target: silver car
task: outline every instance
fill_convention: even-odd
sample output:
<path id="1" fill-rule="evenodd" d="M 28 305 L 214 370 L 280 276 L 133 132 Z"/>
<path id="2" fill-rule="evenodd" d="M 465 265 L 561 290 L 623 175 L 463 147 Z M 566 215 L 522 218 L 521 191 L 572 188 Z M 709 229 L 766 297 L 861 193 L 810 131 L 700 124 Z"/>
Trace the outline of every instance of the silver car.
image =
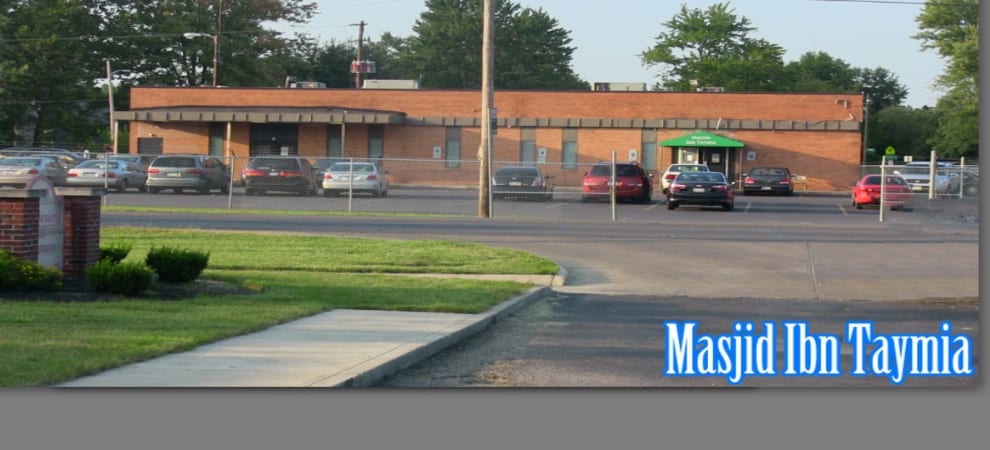
<path id="1" fill-rule="evenodd" d="M 130 188 L 134 188 L 141 192 L 145 192 L 147 188 L 146 182 L 147 174 L 132 164 L 118 160 L 88 160 L 67 171 L 66 186 L 83 187 L 107 187 L 122 193 Z"/>
<path id="2" fill-rule="evenodd" d="M 56 159 L 51 157 L 8 157 L 0 159 L 0 187 L 6 186 L 18 188 L 24 188 L 31 180 L 40 176 L 46 177 L 53 186 L 65 186 L 67 169 Z"/>
<path id="3" fill-rule="evenodd" d="M 334 164 L 323 174 L 322 187 L 324 191 L 324 196 L 329 197 L 338 195 L 343 192 L 364 192 L 369 193 L 373 196 L 388 196 L 389 185 L 387 172 L 380 172 L 375 163 L 365 162 L 356 162 L 352 164 L 348 162 L 339 162 Z"/>
<path id="4" fill-rule="evenodd" d="M 230 170 L 217 158 L 205 155 L 163 155 L 158 157 L 152 162 L 147 171 L 147 185 L 149 193 L 155 194 L 164 189 L 170 189 L 177 193 L 187 189 L 196 191 L 202 194 L 206 194 L 215 189 L 224 194 L 229 193 L 230 179 Z"/>

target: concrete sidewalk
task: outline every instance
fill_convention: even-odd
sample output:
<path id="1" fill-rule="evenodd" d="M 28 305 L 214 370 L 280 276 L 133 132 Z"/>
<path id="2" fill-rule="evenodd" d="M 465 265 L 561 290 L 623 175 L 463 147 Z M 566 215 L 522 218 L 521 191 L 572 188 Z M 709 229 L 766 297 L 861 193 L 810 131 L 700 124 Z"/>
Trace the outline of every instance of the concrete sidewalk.
<path id="1" fill-rule="evenodd" d="M 424 359 L 474 334 L 503 317 L 551 292 L 549 286 L 563 284 L 566 272 L 557 275 L 537 277 L 523 276 L 516 280 L 540 285 L 481 314 L 464 314 L 355 310 L 334 310 L 271 327 L 265 330 L 204 345 L 187 352 L 172 354 L 110 370 L 61 384 L 55 387 L 129 387 L 146 388 L 169 387 L 181 388 L 204 387 L 360 387 L 373 386 L 390 374 Z M 497 276 L 491 278 L 504 279 L 512 277 Z"/>

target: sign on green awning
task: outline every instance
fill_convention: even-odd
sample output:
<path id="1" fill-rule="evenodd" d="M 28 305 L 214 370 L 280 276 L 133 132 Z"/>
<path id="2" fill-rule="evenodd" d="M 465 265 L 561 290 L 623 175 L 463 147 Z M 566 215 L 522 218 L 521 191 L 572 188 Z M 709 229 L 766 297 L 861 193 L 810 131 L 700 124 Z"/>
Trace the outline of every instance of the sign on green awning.
<path id="1" fill-rule="evenodd" d="M 730 139 L 726 137 L 702 131 L 696 131 L 680 137 L 660 142 L 662 146 L 671 147 L 745 147 L 744 143 Z"/>

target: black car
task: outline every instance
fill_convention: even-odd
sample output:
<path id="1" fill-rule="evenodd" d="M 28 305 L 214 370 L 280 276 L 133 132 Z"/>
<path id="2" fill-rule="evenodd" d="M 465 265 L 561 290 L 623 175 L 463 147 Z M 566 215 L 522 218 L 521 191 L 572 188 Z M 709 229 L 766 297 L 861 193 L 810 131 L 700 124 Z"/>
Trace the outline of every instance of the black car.
<path id="1" fill-rule="evenodd" d="M 743 173 L 743 183 L 742 190 L 744 195 L 749 195 L 753 193 L 771 193 L 787 195 L 793 195 L 792 175 L 789 169 L 785 167 L 754 167 L 747 173 Z"/>
<path id="2" fill-rule="evenodd" d="M 497 170 L 493 175 L 492 190 L 492 198 L 514 198 L 552 200 L 554 185 L 548 180 L 553 179 L 553 175 L 544 175 L 537 166 L 520 166 L 518 167 L 504 167 Z"/>
<path id="3" fill-rule="evenodd" d="M 303 195 L 313 195 L 317 193 L 321 182 L 321 176 L 307 159 L 299 157 L 271 157 L 255 157 L 251 159 L 246 167 L 241 173 L 246 195 L 264 194 L 268 192 L 285 192 Z"/>
<path id="4" fill-rule="evenodd" d="M 734 194 L 732 185 L 721 172 L 682 172 L 672 182 L 668 191 L 667 200 L 667 209 L 672 210 L 682 205 L 719 206 L 726 211 L 731 211 L 734 207 Z"/>

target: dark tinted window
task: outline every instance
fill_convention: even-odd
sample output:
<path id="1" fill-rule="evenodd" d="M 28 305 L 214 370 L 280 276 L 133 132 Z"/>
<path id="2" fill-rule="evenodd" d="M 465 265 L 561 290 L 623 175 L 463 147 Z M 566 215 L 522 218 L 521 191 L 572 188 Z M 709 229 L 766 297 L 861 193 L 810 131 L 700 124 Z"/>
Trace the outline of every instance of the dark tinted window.
<path id="1" fill-rule="evenodd" d="M 296 159 L 274 158 L 259 158 L 252 160 L 249 164 L 249 168 L 263 170 L 299 170 L 299 163 Z"/>
<path id="2" fill-rule="evenodd" d="M 196 167 L 196 159 L 191 157 L 158 157 L 153 163 L 154 166 L 159 167 Z"/>
<path id="3" fill-rule="evenodd" d="M 504 169 L 499 169 L 496 173 L 497 176 L 504 176 L 527 177 L 539 177 L 538 169 L 532 168 L 502 168 Z"/>

